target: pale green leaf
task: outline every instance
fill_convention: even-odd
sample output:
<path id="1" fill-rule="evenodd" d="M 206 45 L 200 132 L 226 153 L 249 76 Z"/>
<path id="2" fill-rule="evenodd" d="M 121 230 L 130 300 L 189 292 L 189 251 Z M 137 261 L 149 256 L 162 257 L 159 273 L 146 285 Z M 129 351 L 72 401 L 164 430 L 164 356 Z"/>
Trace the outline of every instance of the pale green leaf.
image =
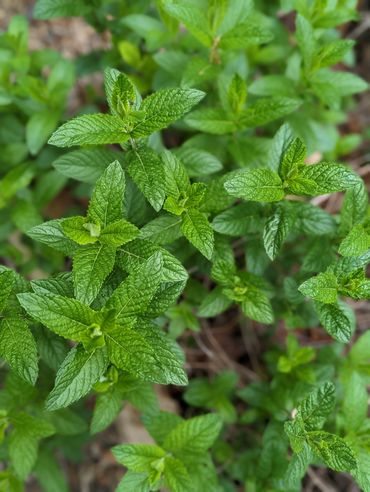
<path id="1" fill-rule="evenodd" d="M 241 171 L 225 181 L 225 189 L 230 195 L 247 200 L 255 201 L 268 202 L 280 201 L 284 198 L 285 192 L 284 194 L 283 184 L 277 173 L 268 169 L 255 169 L 257 170 L 245 171 Z"/>

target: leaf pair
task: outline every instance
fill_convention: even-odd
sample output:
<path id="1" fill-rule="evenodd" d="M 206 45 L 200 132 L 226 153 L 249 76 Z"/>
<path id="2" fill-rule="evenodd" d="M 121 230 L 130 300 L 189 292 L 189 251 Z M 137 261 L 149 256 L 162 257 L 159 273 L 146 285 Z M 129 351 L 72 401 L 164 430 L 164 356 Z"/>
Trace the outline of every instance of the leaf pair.
<path id="1" fill-rule="evenodd" d="M 289 437 L 293 450 L 298 454 L 305 450 L 305 444 L 310 448 L 312 452 L 330 468 L 337 471 L 342 471 L 353 472 L 357 467 L 357 461 L 354 452 L 344 439 L 333 434 L 320 430 L 333 409 L 335 404 L 335 389 L 333 384 L 326 383 L 316 391 L 309 394 L 307 398 L 303 400 L 297 408 L 297 412 L 294 420 L 290 421 L 285 424 L 285 430 Z M 296 467 L 296 462 L 292 462 Z"/>
<path id="2" fill-rule="evenodd" d="M 63 125 L 53 134 L 48 143 L 60 147 L 69 147 L 75 145 L 98 145 L 118 143 L 122 143 L 128 140 L 147 136 L 166 127 L 171 123 L 180 118 L 204 97 L 204 93 L 194 89 L 164 89 L 149 96 L 141 103 L 141 98 L 136 88 L 127 76 L 114 69 L 105 69 L 105 87 L 107 100 L 112 114 L 89 114 L 74 118 Z"/>
<path id="3" fill-rule="evenodd" d="M 303 142 L 295 138 L 281 156 L 278 172 L 268 169 L 243 170 L 235 174 L 225 182 L 225 188 L 230 195 L 247 200 L 262 202 L 273 202 L 282 200 L 288 194 L 313 196 L 347 190 L 359 184 L 358 176 L 341 164 L 327 162 L 311 165 L 304 164 L 306 152 Z"/>
<path id="4" fill-rule="evenodd" d="M 152 417 L 146 418 L 146 425 L 150 433 L 158 444 L 154 445 L 139 444 L 135 445 L 120 445 L 112 449 L 117 460 L 129 469 L 119 486 L 119 490 L 132 491 L 141 490 L 145 491 L 156 490 L 162 485 L 180 492 L 201 491 L 202 472 L 210 474 L 208 486 L 216 486 L 217 478 L 214 468 L 210 463 L 207 451 L 216 439 L 222 427 L 222 423 L 219 417 L 214 414 L 203 415 L 187 420 L 183 420 L 175 414 L 162 412 Z"/>

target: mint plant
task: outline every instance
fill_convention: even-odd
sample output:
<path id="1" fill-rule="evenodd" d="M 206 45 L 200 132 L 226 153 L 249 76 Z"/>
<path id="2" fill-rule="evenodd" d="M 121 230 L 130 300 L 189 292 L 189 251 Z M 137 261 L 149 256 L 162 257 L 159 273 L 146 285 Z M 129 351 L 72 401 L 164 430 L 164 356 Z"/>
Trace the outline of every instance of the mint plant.
<path id="1" fill-rule="evenodd" d="M 68 62 L 53 50 L 28 51 L 28 26 L 24 17 L 14 16 L 6 33 L 0 34 L 0 106 L 4 123 L 0 130 L 4 151 L 0 156 L 0 258 L 0 460 L 0 491 L 21 492 L 35 479 L 43 492 L 65 492 L 77 487 L 64 472 L 69 461 L 82 462 L 87 444 L 114 425 L 127 402 L 138 412 L 151 441 L 109 444 L 123 478 L 110 486 L 118 492 L 190 492 L 213 491 L 299 492 L 319 473 L 325 485 L 356 482 L 362 491 L 370 491 L 368 395 L 370 339 L 358 313 L 369 298 L 370 229 L 367 186 L 352 161 L 353 150 L 361 157 L 365 137 L 360 133 L 343 133 L 349 112 L 356 107 L 356 95 L 369 87 L 355 72 L 354 41 L 342 38 L 342 24 L 360 19 L 354 1 L 193 1 L 37 0 L 32 14 L 39 20 L 81 15 L 98 32 L 109 31 L 113 46 L 105 52 L 92 52 Z M 76 79 L 103 72 L 104 92 L 88 86 L 78 107 L 70 107 L 68 95 Z M 165 412 L 159 385 L 178 403 L 178 412 Z M 342 205 L 332 207 L 332 197 Z"/>

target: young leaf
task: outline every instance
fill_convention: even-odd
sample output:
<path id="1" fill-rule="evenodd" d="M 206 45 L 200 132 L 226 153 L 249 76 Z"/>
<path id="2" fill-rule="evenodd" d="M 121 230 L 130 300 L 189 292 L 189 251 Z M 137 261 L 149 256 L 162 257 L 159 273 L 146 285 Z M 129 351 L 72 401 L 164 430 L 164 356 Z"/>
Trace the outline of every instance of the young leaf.
<path id="1" fill-rule="evenodd" d="M 283 199 L 285 195 L 282 182 L 278 174 L 268 169 L 258 169 L 250 171 L 242 171 L 225 181 L 225 189 L 230 195 L 252 201 L 269 202 L 279 201 Z"/>
<path id="2" fill-rule="evenodd" d="M 339 247 L 339 253 L 345 257 L 358 256 L 368 251 L 370 247 L 370 234 L 366 230 L 362 224 L 356 224 L 349 233 L 344 239 L 341 243 Z"/>

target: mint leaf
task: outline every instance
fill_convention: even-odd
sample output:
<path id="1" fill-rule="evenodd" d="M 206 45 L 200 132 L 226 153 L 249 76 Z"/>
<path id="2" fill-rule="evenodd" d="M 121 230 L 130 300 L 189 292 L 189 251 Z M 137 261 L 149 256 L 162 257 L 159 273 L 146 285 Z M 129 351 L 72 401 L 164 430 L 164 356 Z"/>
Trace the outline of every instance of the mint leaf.
<path id="1" fill-rule="evenodd" d="M 111 244 L 95 244 L 86 246 L 77 251 L 73 257 L 73 271 L 74 291 L 77 300 L 89 305 L 95 300 L 105 280 L 112 270 L 114 266 L 116 253 L 116 246 Z"/>
<path id="2" fill-rule="evenodd" d="M 86 352 L 81 345 L 76 345 L 69 353 L 59 369 L 56 376 L 55 385 L 48 397 L 45 404 L 48 411 L 55 410 L 66 407 L 86 395 L 104 373 L 108 364 L 108 357 L 105 349 L 97 349 L 91 352 Z"/>
<path id="3" fill-rule="evenodd" d="M 128 164 L 127 170 L 133 180 L 143 194 L 156 211 L 160 210 L 163 204 L 165 197 L 164 187 L 165 181 L 165 175 L 162 161 L 156 152 L 148 147 L 142 146 L 129 151 L 126 155 L 126 160 Z"/>
<path id="4" fill-rule="evenodd" d="M 107 168 L 96 183 L 92 197 L 90 202 L 87 216 L 89 220 L 101 225 L 103 227 L 110 223 L 123 218 L 123 199 L 125 187 L 125 178 L 124 173 L 120 164 L 118 161 L 114 161 Z"/>
<path id="5" fill-rule="evenodd" d="M 37 0 L 33 14 L 34 18 L 43 20 L 48 19 L 59 17 L 74 16 L 82 15 L 88 11 L 88 7 L 83 0 Z"/>
<path id="6" fill-rule="evenodd" d="M 70 147 L 76 145 L 97 145 L 119 143 L 125 142 L 129 137 L 125 129 L 124 124 L 119 117 L 106 114 L 96 114 L 89 114 L 78 117 L 68 121 L 55 131 L 47 143 L 59 147 Z"/>
<path id="7" fill-rule="evenodd" d="M 53 248 L 67 255 L 71 255 L 77 248 L 76 243 L 72 240 L 65 236 L 62 226 L 63 221 L 59 219 L 60 220 L 51 220 L 49 221 L 34 227 L 27 232 L 27 235 L 33 239 Z"/>
<path id="8" fill-rule="evenodd" d="M 17 295 L 19 302 L 29 315 L 55 333 L 65 338 L 83 342 L 91 342 L 89 330 L 91 326 L 95 324 L 98 318 L 97 313 L 77 300 L 57 295 L 42 295 L 31 293 L 23 293 Z"/>
<path id="9" fill-rule="evenodd" d="M 329 270 L 309 279 L 299 286 L 299 290 L 302 294 L 315 300 L 323 303 L 332 304 L 337 301 L 339 285 L 336 277 L 333 272 Z"/>
<path id="10" fill-rule="evenodd" d="M 222 427 L 222 421 L 216 414 L 207 414 L 187 420 L 179 424 L 169 432 L 163 443 L 163 448 L 178 457 L 185 456 L 190 456 L 194 458 L 207 450 L 213 443 L 216 439 Z"/>
<path id="11" fill-rule="evenodd" d="M 322 163 L 313 165 L 308 165 L 300 168 L 295 176 L 290 178 L 288 181 L 288 189 L 291 193 L 300 194 L 317 195 L 331 193 L 339 191 L 343 191 L 358 184 L 359 178 L 350 170 L 339 164 L 323 162 Z"/>
<path id="12" fill-rule="evenodd" d="M 261 216 L 262 211 L 259 205 L 255 203 L 249 203 L 245 204 L 240 204 L 232 208 L 226 210 L 213 219 L 212 226 L 216 232 L 232 236 L 243 236 L 249 233 L 257 232 L 260 228 Z"/>
<path id="13" fill-rule="evenodd" d="M 144 99 L 140 109 L 145 114 L 144 118 L 135 125 L 131 133 L 134 138 L 142 137 L 150 134 L 167 127 L 171 123 L 179 119 L 185 114 L 205 96 L 204 92 L 194 89 L 163 89 L 152 94 Z"/>
<path id="14" fill-rule="evenodd" d="M 368 251 L 370 247 L 370 235 L 362 224 L 356 224 L 349 233 L 344 239 L 341 243 L 339 247 L 339 253 L 346 257 L 359 256 Z"/>
<path id="15" fill-rule="evenodd" d="M 25 480 L 36 463 L 39 443 L 40 440 L 54 434 L 54 429 L 49 423 L 22 412 L 12 415 L 11 421 L 13 429 L 9 437 L 9 459 L 16 474 L 21 480 Z"/>
<path id="16" fill-rule="evenodd" d="M 186 124 L 192 128 L 207 133 L 218 135 L 222 135 L 232 133 L 237 130 L 237 124 L 223 109 L 217 108 L 206 108 L 202 109 L 196 110 L 185 118 Z"/>
<path id="17" fill-rule="evenodd" d="M 124 445 L 115 446 L 112 451 L 116 459 L 130 470 L 137 472 L 142 472 L 151 471 L 153 462 L 165 457 L 166 453 L 163 449 L 155 445 L 141 444 L 132 445 L 128 444 Z"/>
<path id="18" fill-rule="evenodd" d="M 242 310 L 245 315 L 250 318 L 261 323 L 265 323 L 269 324 L 273 322 L 274 318 L 272 307 L 268 298 L 265 293 L 258 289 L 250 287 L 246 289 L 245 299 L 242 300 L 241 305 Z"/>
<path id="19" fill-rule="evenodd" d="M 240 113 L 239 124 L 243 127 L 255 127 L 264 125 L 295 111 L 302 103 L 301 101 L 294 99 L 280 97 L 278 98 L 271 98 L 261 99 Z"/>
<path id="20" fill-rule="evenodd" d="M 20 318 L 7 316 L 0 320 L 0 355 L 11 367 L 19 376 L 30 384 L 34 385 L 36 381 L 38 373 L 38 360 L 36 344 L 31 332 L 28 327 L 26 322 Z"/>
<path id="21" fill-rule="evenodd" d="M 328 333 L 335 339 L 344 343 L 348 343 L 352 335 L 354 328 L 346 312 L 340 304 L 336 304 L 316 303 L 316 309 L 320 322 Z"/>
<path id="22" fill-rule="evenodd" d="M 193 483 L 190 475 L 187 469 L 181 461 L 168 455 L 165 459 L 165 471 L 164 469 L 165 480 L 166 484 L 171 488 L 169 489 L 180 492 L 188 492 L 192 489 Z"/>
<path id="23" fill-rule="evenodd" d="M 306 429 L 309 430 L 315 430 L 321 428 L 333 410 L 335 405 L 335 388 L 333 384 L 328 381 L 315 391 L 309 394 L 298 406 L 296 418 L 302 420 Z"/>
<path id="24" fill-rule="evenodd" d="M 276 210 L 267 220 L 264 227 L 263 236 L 264 246 L 267 254 L 271 260 L 275 259 L 279 252 L 294 223 L 294 216 L 289 210 L 279 206 Z"/>
<path id="25" fill-rule="evenodd" d="M 353 472 L 357 467 L 357 461 L 354 453 L 351 447 L 347 444 L 345 440 L 333 434 L 322 431 L 313 431 L 308 433 L 307 434 L 308 442 L 314 453 L 320 457 L 328 467 L 336 471 L 342 471 Z"/>
<path id="26" fill-rule="evenodd" d="M 184 235 L 194 247 L 200 251 L 206 258 L 210 260 L 213 254 L 214 238 L 213 230 L 208 221 L 206 215 L 194 209 L 190 209 L 183 213 L 181 229 Z"/>
<path id="27" fill-rule="evenodd" d="M 302 141 L 298 137 L 292 141 L 283 154 L 280 164 L 279 169 L 279 173 L 284 179 L 288 178 L 290 173 L 294 172 L 298 167 L 303 166 L 307 155 L 307 151 L 306 147 Z"/>
<path id="28" fill-rule="evenodd" d="M 84 245 L 93 243 L 97 241 L 100 234 L 100 226 L 93 224 L 88 224 L 86 218 L 79 216 L 63 219 L 61 222 L 62 229 L 65 235 L 70 239 L 80 245 Z M 89 225 L 89 228 L 85 227 Z"/>
<path id="29" fill-rule="evenodd" d="M 106 306 L 109 309 L 114 309 L 117 322 L 123 324 L 129 320 L 141 314 L 145 313 L 148 306 L 159 286 L 162 279 L 163 259 L 162 254 L 159 252 L 154 254 L 141 264 L 139 268 L 133 272 L 115 289 Z"/>
<path id="30" fill-rule="evenodd" d="M 258 169 L 250 171 L 240 171 L 232 177 L 226 180 L 224 187 L 230 195 L 252 201 L 269 202 L 279 201 L 283 199 L 285 195 L 282 182 L 277 173 L 268 169 Z"/>
<path id="31" fill-rule="evenodd" d="M 104 228 L 99 237 L 99 242 L 109 244 L 117 247 L 127 243 L 135 239 L 139 234 L 139 229 L 134 225 L 130 223 L 124 219 L 122 219 L 112 222 Z"/>
<path id="32" fill-rule="evenodd" d="M 98 179 L 102 174 L 109 164 L 116 160 L 119 156 L 117 153 L 102 147 L 97 147 L 95 148 L 87 148 L 76 150 L 63 154 L 54 161 L 53 165 L 58 172 L 67 177 L 90 184 L 95 184 Z"/>

